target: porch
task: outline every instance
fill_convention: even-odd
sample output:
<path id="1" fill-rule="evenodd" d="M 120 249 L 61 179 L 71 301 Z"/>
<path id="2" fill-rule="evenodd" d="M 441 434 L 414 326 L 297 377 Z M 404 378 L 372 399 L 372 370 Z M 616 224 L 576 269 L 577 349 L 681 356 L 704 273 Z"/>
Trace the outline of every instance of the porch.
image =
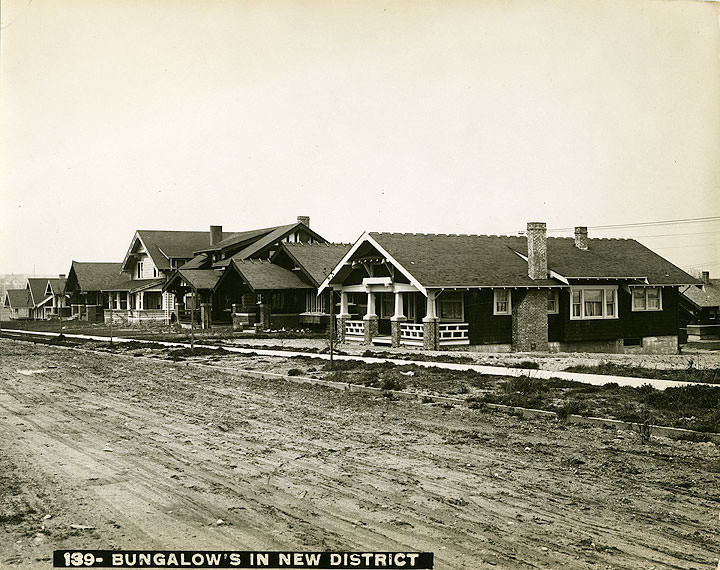
<path id="1" fill-rule="evenodd" d="M 469 323 L 437 323 L 437 344 L 440 348 L 455 346 L 469 345 Z M 425 333 L 426 323 L 414 323 L 400 322 L 399 326 L 400 336 L 398 346 L 414 346 L 422 348 L 425 344 Z M 366 320 L 345 320 L 345 342 L 366 343 L 365 333 L 366 327 Z M 378 335 L 371 336 L 371 344 L 377 346 L 393 346 L 393 335 Z"/>

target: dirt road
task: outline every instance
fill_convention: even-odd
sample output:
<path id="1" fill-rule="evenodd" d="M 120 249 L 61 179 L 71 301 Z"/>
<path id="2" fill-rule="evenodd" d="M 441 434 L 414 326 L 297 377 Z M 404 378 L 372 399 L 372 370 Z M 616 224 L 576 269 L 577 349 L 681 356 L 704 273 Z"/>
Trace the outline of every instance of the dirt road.
<path id="1" fill-rule="evenodd" d="M 53 548 L 155 548 L 309 550 L 427 550 L 435 552 L 436 568 L 716 568 L 720 554 L 720 452 L 714 444 L 655 440 L 643 445 L 634 433 L 574 426 L 470 409 L 392 400 L 317 386 L 255 379 L 173 363 L 109 354 L 102 355 L 2 339 L 0 349 L 0 568 L 49 568 Z M 244 368 L 289 368 L 292 362 L 248 357 Z"/>

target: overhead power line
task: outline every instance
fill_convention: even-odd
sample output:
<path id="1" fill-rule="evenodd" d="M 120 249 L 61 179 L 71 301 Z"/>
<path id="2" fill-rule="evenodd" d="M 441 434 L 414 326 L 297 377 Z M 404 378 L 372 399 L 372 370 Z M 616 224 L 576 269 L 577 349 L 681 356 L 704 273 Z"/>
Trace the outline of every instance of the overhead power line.
<path id="1" fill-rule="evenodd" d="M 593 226 L 586 226 L 590 229 L 599 230 L 606 229 L 629 228 L 670 225 L 677 224 L 720 221 L 720 216 L 711 216 L 707 217 L 690 218 L 670 220 L 663 220 L 652 222 L 642 222 L 622 224 L 613 224 Z M 552 232 L 561 231 L 567 231 L 574 230 L 574 227 L 569 227 L 565 228 L 554 228 L 547 230 Z"/>

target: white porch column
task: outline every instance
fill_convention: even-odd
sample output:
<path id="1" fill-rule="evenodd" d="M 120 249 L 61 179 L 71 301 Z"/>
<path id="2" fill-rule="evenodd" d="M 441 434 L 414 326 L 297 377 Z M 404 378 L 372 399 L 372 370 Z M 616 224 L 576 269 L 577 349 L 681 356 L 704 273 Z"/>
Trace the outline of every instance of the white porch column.
<path id="1" fill-rule="evenodd" d="M 392 318 L 394 320 L 404 320 L 405 318 L 404 312 L 403 295 L 401 292 L 396 291 L 394 295 L 395 296 L 394 305 L 394 314 Z"/>
<path id="2" fill-rule="evenodd" d="M 126 293 L 127 309 L 130 310 L 131 308 L 131 294 L 129 291 Z"/>
<path id="3" fill-rule="evenodd" d="M 108 304 L 110 309 L 114 309 L 114 293 L 112 292 L 108 292 Z"/>
<path id="4" fill-rule="evenodd" d="M 345 318 L 349 317 L 349 306 L 348 308 L 349 300 L 349 294 L 345 291 L 341 291 L 340 312 L 339 317 L 343 317 Z"/>
<path id="5" fill-rule="evenodd" d="M 144 309 L 144 291 L 142 291 L 139 293 L 138 302 L 138 307 L 136 307 L 140 310 Z"/>
<path id="6" fill-rule="evenodd" d="M 433 318 L 433 319 L 437 318 L 436 307 L 436 291 L 428 291 L 426 303 L 426 318 Z"/>
<path id="7" fill-rule="evenodd" d="M 367 298 L 367 310 L 366 317 L 376 317 L 375 299 L 374 294 L 370 291 L 368 291 Z"/>

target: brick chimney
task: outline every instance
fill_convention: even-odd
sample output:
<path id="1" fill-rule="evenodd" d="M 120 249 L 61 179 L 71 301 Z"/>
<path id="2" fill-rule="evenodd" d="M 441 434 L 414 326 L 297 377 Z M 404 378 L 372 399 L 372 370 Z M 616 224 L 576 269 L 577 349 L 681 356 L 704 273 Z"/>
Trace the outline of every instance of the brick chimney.
<path id="1" fill-rule="evenodd" d="M 543 222 L 527 222 L 527 229 L 528 268 L 528 276 L 532 279 L 546 279 L 548 274 L 547 267 L 547 251 L 546 224 Z"/>
<path id="2" fill-rule="evenodd" d="M 65 279 L 66 278 L 66 274 L 59 274 L 59 278 L 61 279 Z"/>
<path id="3" fill-rule="evenodd" d="M 223 233 L 222 230 L 222 226 L 216 225 L 210 225 L 210 245 L 213 246 L 222 241 L 222 237 Z"/>
<path id="4" fill-rule="evenodd" d="M 709 271 L 702 271 L 702 282 L 705 286 L 706 285 L 710 284 L 710 278 Z"/>
<path id="5" fill-rule="evenodd" d="M 303 223 L 306 227 L 310 228 L 310 217 L 308 216 L 298 216 L 297 218 L 297 222 L 299 223 Z"/>
<path id="6" fill-rule="evenodd" d="M 581 250 L 588 250 L 588 231 L 587 227 L 581 226 L 577 226 L 574 231 L 575 239 L 575 247 Z"/>

